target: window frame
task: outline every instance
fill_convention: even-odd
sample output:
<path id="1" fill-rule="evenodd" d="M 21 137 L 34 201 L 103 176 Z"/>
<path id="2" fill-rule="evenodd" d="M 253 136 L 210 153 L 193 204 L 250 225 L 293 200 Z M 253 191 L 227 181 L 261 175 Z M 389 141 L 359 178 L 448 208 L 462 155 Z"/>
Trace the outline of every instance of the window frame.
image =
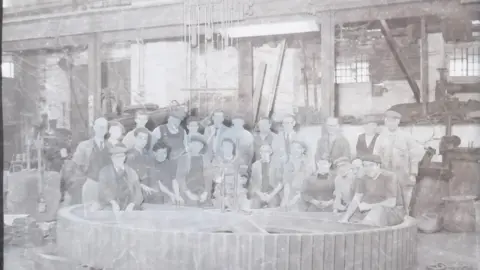
<path id="1" fill-rule="evenodd" d="M 335 81 L 337 84 L 360 83 L 367 83 L 371 82 L 370 65 L 370 60 L 367 54 L 361 54 L 351 57 L 340 57 L 342 56 L 336 58 L 335 73 Z"/>
<path id="2" fill-rule="evenodd" d="M 3 57 L 1 65 L 2 71 L 2 80 L 3 78 L 7 78 L 11 79 L 15 78 L 15 65 L 13 61 L 9 60 L 5 60 L 5 58 Z"/>
<path id="3" fill-rule="evenodd" d="M 454 78 L 476 78 L 480 77 L 480 43 L 476 42 L 466 44 L 452 46 L 448 54 L 448 69 L 449 77 Z M 454 62 L 459 61 L 456 63 Z"/>

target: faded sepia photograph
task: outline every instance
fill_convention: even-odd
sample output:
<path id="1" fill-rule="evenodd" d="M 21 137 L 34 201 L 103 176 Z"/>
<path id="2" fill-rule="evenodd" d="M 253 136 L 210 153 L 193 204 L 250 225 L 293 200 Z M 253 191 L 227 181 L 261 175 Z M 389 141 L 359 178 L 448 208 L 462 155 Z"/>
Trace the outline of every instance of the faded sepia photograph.
<path id="1" fill-rule="evenodd" d="M 2 46 L 2 73 L 3 231 L 3 268 L 12 270 L 480 270 L 480 0 L 3 0 Z"/>

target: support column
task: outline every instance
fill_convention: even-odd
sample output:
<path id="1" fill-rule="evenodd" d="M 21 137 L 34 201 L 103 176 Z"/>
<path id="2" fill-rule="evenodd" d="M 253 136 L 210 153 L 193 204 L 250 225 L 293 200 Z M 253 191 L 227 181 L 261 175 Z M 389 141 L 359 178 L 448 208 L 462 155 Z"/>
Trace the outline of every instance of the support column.
<path id="1" fill-rule="evenodd" d="M 335 32 L 334 13 L 329 13 L 321 18 L 321 108 L 322 116 L 326 117 L 333 116 L 335 107 L 334 101 L 335 93 Z"/>
<path id="2" fill-rule="evenodd" d="M 238 82 L 239 86 L 238 93 L 238 112 L 244 115 L 245 122 L 248 126 L 253 127 L 253 85 L 254 79 L 253 56 L 253 48 L 252 43 L 248 40 L 240 40 L 238 44 L 238 66 L 239 78 Z"/>
<path id="3" fill-rule="evenodd" d="M 89 110 L 88 121 L 91 125 L 95 119 L 101 116 L 101 55 L 100 50 L 101 42 L 101 38 L 98 33 L 93 33 L 90 38 L 88 48 L 88 98 Z"/>
<path id="4" fill-rule="evenodd" d="M 428 47 L 428 38 L 426 20 L 427 19 L 423 18 L 421 20 L 421 62 L 421 87 L 422 93 L 421 98 L 422 96 L 423 111 L 424 115 L 427 115 L 427 108 L 429 100 L 429 75 L 428 77 L 429 69 L 428 60 L 429 56 Z"/>

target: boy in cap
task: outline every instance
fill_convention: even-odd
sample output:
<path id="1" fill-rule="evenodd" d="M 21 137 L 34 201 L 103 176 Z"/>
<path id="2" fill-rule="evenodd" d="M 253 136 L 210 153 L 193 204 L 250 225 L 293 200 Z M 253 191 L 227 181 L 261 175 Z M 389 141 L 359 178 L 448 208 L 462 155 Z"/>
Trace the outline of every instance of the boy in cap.
<path id="1" fill-rule="evenodd" d="M 355 173 L 355 169 L 348 158 L 343 157 L 338 159 L 334 162 L 335 168 L 336 166 L 337 171 L 334 183 L 335 188 L 334 193 L 334 198 L 335 196 L 333 207 L 334 212 L 340 212 L 345 211 L 352 200 L 353 199 L 356 175 Z"/>
<path id="2" fill-rule="evenodd" d="M 126 154 L 128 148 L 123 144 L 118 144 L 109 149 L 111 156 L 111 163 L 102 169 L 99 174 L 99 201 L 102 208 L 112 209 L 114 212 L 125 211 L 139 210 L 143 201 L 142 190 L 138 176 L 132 168 L 125 164 Z"/>
<path id="3" fill-rule="evenodd" d="M 250 197 L 252 201 L 252 208 L 260 208 L 269 207 L 271 208 L 278 207 L 280 203 L 280 198 L 279 193 L 283 187 L 281 171 L 271 160 L 271 156 L 273 152 L 271 146 L 267 144 L 265 144 L 260 147 L 259 155 L 259 160 L 255 161 L 252 166 L 252 172 L 250 184 Z"/>
<path id="4" fill-rule="evenodd" d="M 128 132 L 125 136 L 122 141 L 124 145 L 126 145 L 129 149 L 133 147 L 135 143 L 135 130 L 139 129 L 140 128 L 146 128 L 146 125 L 149 119 L 149 115 L 148 115 L 146 110 L 139 110 L 135 112 L 135 121 L 136 125 L 135 129 L 132 130 Z"/>
<path id="5" fill-rule="evenodd" d="M 359 221 L 360 223 L 375 226 L 393 226 L 401 223 L 406 215 L 405 206 L 399 181 L 394 173 L 381 169 L 381 157 L 374 155 L 370 155 L 362 157 L 365 173 L 364 177 L 357 179 L 356 184 L 354 197 L 341 221 L 342 222 L 347 222 L 353 217 L 354 221 Z"/>
<path id="6" fill-rule="evenodd" d="M 373 152 L 380 157 L 384 169 L 391 171 L 396 174 L 397 178 L 401 185 L 406 204 L 407 211 L 409 211 L 413 188 L 416 182 L 416 178 L 418 174 L 418 165 L 424 153 L 424 148 L 409 134 L 399 129 L 399 125 L 401 118 L 401 114 L 392 110 L 390 110 L 385 113 L 385 123 L 386 129 L 379 135 Z"/>
<path id="7" fill-rule="evenodd" d="M 188 149 L 190 151 L 179 160 L 179 166 L 182 171 L 182 177 L 183 182 L 181 190 L 185 195 L 184 197 L 187 205 L 194 206 L 202 205 L 208 202 L 211 196 L 212 184 L 212 176 L 208 174 L 209 163 L 207 158 L 205 157 L 206 147 L 206 140 L 200 135 L 190 137 L 190 143 Z"/>

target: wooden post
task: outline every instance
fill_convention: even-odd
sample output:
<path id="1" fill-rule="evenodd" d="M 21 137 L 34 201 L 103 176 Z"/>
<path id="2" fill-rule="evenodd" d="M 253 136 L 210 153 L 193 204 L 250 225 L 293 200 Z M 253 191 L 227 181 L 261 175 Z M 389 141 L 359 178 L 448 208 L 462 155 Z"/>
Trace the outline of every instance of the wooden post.
<path id="1" fill-rule="evenodd" d="M 89 117 L 88 121 L 90 125 L 92 124 L 95 119 L 101 116 L 101 59 L 100 50 L 101 42 L 99 34 L 93 33 L 90 38 L 88 48 L 88 92 L 89 100 L 92 98 L 93 108 L 89 108 Z M 90 118 L 93 117 L 93 119 Z"/>
<path id="2" fill-rule="evenodd" d="M 428 41 L 427 26 L 426 19 L 422 17 L 421 22 L 421 75 L 422 95 L 423 107 L 423 111 L 424 115 L 427 115 L 429 98 L 429 78 L 428 74 L 429 70 L 428 65 Z"/>
<path id="3" fill-rule="evenodd" d="M 314 77 L 313 81 L 314 101 L 314 105 L 316 112 L 318 109 L 318 93 L 317 78 L 316 61 L 316 55 L 314 51 L 313 56 L 312 67 L 313 79 Z"/>
<path id="4" fill-rule="evenodd" d="M 334 104 L 335 82 L 335 30 L 334 13 L 329 13 L 321 18 L 321 72 L 322 76 L 321 87 L 321 110 L 323 118 L 324 117 L 334 116 Z"/>
<path id="5" fill-rule="evenodd" d="M 241 111 L 244 116 L 245 123 L 248 125 L 253 127 L 254 122 L 253 115 L 253 82 L 254 78 L 253 69 L 253 46 L 249 40 L 240 40 L 238 44 L 239 52 L 238 56 L 239 78 L 238 100 L 237 109 Z"/>

